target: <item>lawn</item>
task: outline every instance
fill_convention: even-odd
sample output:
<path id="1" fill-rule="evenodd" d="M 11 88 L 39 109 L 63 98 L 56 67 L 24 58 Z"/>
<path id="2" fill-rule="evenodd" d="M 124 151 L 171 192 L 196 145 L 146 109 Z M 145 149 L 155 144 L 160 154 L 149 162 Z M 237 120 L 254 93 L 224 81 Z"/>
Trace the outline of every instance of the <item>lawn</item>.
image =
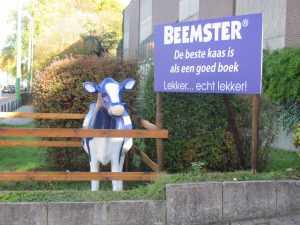
<path id="1" fill-rule="evenodd" d="M 37 147 L 20 147 L 22 146 L 11 147 L 1 146 L 0 149 L 0 171 L 25 171 L 38 169 L 43 165 L 45 164 L 45 161 L 43 160 L 42 153 Z M 0 125 L 0 127 L 2 126 L 15 128 L 14 127 L 30 128 L 34 127 L 33 123 L 28 125 L 17 125 L 19 126 L 11 125 Z M 1 137 L 1 140 L 21 140 L 21 138 L 3 137 Z M 22 138 L 22 140 L 35 140 L 37 139 L 31 138 Z"/>
<path id="2" fill-rule="evenodd" d="M 13 147 L 0 146 L 0 171 L 34 171 L 38 170 L 41 171 L 47 171 L 47 164 L 45 159 L 44 154 L 43 148 L 39 147 L 23 147 L 19 146 Z M 89 182 L 47 182 L 28 181 L 24 182 L 0 182 L 0 191 L 10 190 L 14 191 L 27 190 L 85 190 L 89 189 Z M 12 127 L 33 128 L 35 124 L 21 125 L 10 125 L 2 124 L 0 127 Z M 39 140 L 36 138 L 23 138 L 1 137 L 1 140 Z"/>
<path id="3" fill-rule="evenodd" d="M 124 200 L 140 200 L 142 199 L 161 200 L 165 199 L 165 188 L 167 184 L 176 183 L 210 181 L 237 181 L 264 180 L 287 179 L 291 179 L 292 177 L 290 173 L 286 172 L 275 172 L 254 174 L 254 173 L 247 171 L 238 171 L 240 172 L 220 173 L 198 173 L 193 172 L 180 174 L 164 175 L 157 180 L 157 181 L 146 184 L 145 183 L 137 185 L 136 183 L 133 188 L 127 181 L 123 192 L 113 192 L 109 189 L 107 183 L 103 189 L 101 185 L 100 191 L 94 192 L 89 191 L 89 185 L 84 189 L 75 190 L 77 189 L 53 189 L 49 183 L 49 190 L 34 190 L 34 185 L 32 188 L 33 191 L 0 191 L 0 202 L 62 202 L 60 201 L 69 202 L 82 202 L 101 201 Z M 298 173 L 298 178 L 300 177 Z"/>
<path id="4" fill-rule="evenodd" d="M 165 199 L 165 188 L 166 184 L 175 183 L 208 181 L 237 181 L 260 180 L 295 179 L 300 179 L 300 152 L 288 152 L 274 149 L 270 151 L 269 159 L 264 173 L 253 173 L 249 171 L 242 171 L 222 173 L 218 172 L 211 173 L 207 173 L 196 171 L 191 171 L 187 173 L 174 174 L 170 175 L 162 175 L 156 182 L 124 182 L 124 191 L 116 193 L 111 191 L 111 182 L 100 182 L 100 187 L 101 191 L 95 192 L 90 192 L 90 182 L 39 182 L 35 181 L 21 182 L 0 182 L 0 202 L 37 201 L 50 201 L 54 202 L 61 201 L 103 201 L 116 200 L 161 199 Z M 41 148 L 33 147 L 0 147 L 0 171 L 17 171 L 40 170 L 45 170 L 46 165 Z M 22 127 L 34 127 L 31 124 Z"/>
<path id="5" fill-rule="evenodd" d="M 281 150 L 280 150 L 275 149 L 271 150 L 269 155 L 269 159 L 266 166 L 265 170 L 266 172 L 275 171 L 284 171 L 290 168 L 300 167 L 300 152 L 292 152 Z"/>

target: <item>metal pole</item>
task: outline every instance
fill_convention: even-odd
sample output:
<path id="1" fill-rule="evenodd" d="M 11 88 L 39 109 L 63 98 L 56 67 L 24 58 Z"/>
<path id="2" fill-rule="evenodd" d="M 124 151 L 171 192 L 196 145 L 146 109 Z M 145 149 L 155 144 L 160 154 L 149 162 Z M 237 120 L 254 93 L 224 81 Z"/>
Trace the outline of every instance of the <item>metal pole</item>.
<path id="1" fill-rule="evenodd" d="M 30 89 L 32 88 L 33 74 L 34 63 L 33 65 L 34 57 L 34 29 L 35 31 L 34 27 L 34 23 L 32 21 L 32 31 L 33 29 L 31 40 L 32 40 L 31 43 L 32 43 L 31 46 L 31 64 L 30 79 Z"/>
<path id="2" fill-rule="evenodd" d="M 30 87 L 31 71 L 32 54 L 32 48 L 31 46 L 33 45 L 32 41 L 33 25 L 33 21 L 31 17 L 29 17 L 30 21 L 29 37 L 28 42 L 28 53 L 27 70 L 27 77 L 26 81 L 27 79 L 26 92 L 29 93 L 30 91 Z"/>
<path id="3" fill-rule="evenodd" d="M 20 98 L 20 91 L 21 73 L 21 47 L 22 39 L 21 34 L 22 30 L 21 26 L 22 12 L 22 0 L 18 0 L 18 13 L 17 30 L 17 65 L 16 88 L 16 99 L 19 100 Z"/>

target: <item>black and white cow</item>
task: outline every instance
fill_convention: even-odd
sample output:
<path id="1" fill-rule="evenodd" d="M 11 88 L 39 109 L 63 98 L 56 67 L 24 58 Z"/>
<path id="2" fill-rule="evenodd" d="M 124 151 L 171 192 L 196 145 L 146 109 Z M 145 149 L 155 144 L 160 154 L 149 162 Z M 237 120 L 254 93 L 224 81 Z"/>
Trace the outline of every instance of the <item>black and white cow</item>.
<path id="1" fill-rule="evenodd" d="M 128 114 L 126 104 L 122 103 L 122 92 L 126 90 L 131 90 L 134 86 L 136 82 L 132 79 L 128 79 L 120 83 L 111 78 L 106 78 L 99 84 L 95 84 L 91 82 L 87 82 L 82 85 L 87 92 L 98 94 L 97 103 L 93 103 L 90 105 L 88 113 L 84 120 L 83 128 L 94 129 L 115 129 L 119 130 L 124 129 L 132 130 L 132 125 L 131 120 Z M 133 143 L 132 138 L 83 138 L 83 148 L 88 153 L 90 162 L 90 172 L 99 172 L 99 162 L 105 165 L 111 161 L 111 172 L 122 172 L 126 152 L 130 149 Z M 123 181 L 112 181 L 113 191 L 119 191 L 123 190 Z M 93 180 L 91 183 L 91 190 L 96 192 L 99 188 L 99 181 Z"/>

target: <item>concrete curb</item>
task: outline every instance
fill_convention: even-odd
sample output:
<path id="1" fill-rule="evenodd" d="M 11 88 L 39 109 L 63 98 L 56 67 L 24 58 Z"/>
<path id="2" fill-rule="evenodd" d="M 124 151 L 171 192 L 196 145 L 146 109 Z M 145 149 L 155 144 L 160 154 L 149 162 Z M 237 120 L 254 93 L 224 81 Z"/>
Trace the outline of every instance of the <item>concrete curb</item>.
<path id="1" fill-rule="evenodd" d="M 0 204 L 0 224 L 3 225 L 20 225 L 18 224 L 27 225 L 38 225 L 47 224 L 47 211 L 48 211 L 46 203 L 4 203 Z"/>
<path id="2" fill-rule="evenodd" d="M 167 217 L 168 225 L 181 225 L 196 224 L 200 221 L 208 223 L 213 223 L 217 222 L 222 221 L 222 183 L 216 182 L 210 183 L 181 184 L 167 185 L 167 193 L 166 191 L 167 199 Z"/>
<path id="3" fill-rule="evenodd" d="M 246 219 L 264 218 L 268 218 L 276 216 L 276 182 L 270 181 L 257 181 L 253 182 L 223 182 L 223 221 L 241 220 Z"/>
<path id="4" fill-rule="evenodd" d="M 118 201 L 114 202 L 106 202 L 84 203 L 48 203 L 48 225 L 64 225 L 68 224 L 77 225 L 100 225 L 104 224 L 109 225 L 162 225 L 166 224 L 165 217 L 165 205 L 164 201 Z"/>
<path id="5" fill-rule="evenodd" d="M 241 182 L 214 182 L 187 184 L 175 184 L 167 185 L 167 225 L 192 225 L 201 224 L 205 225 L 210 224 L 226 223 L 234 221 L 263 218 L 269 218 L 295 213 L 300 213 L 300 181 L 245 181 Z"/>
<path id="6" fill-rule="evenodd" d="M 228 224 L 229 222 L 248 219 L 269 218 L 291 214 L 300 214 L 300 181 L 256 181 L 234 182 L 207 182 L 187 184 L 171 184 L 166 186 L 166 201 L 124 201 L 75 203 L 70 202 L 58 203 L 0 203 L 0 225 L 8 224 L 13 225 L 22 224 L 39 225 L 43 224 L 52 225 L 130 225 L 189 225 Z"/>

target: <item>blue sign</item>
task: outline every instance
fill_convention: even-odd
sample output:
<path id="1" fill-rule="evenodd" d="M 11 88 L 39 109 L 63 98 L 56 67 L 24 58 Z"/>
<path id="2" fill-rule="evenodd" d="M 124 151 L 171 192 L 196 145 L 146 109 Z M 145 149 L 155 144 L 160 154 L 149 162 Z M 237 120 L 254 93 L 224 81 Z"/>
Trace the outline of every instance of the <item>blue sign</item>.
<path id="1" fill-rule="evenodd" d="M 159 25 L 155 27 L 154 40 L 155 47 L 154 52 L 154 90 L 157 92 L 189 92 L 212 93 L 261 94 L 262 65 L 262 14 L 252 14 L 239 16 L 215 19 Z"/>

